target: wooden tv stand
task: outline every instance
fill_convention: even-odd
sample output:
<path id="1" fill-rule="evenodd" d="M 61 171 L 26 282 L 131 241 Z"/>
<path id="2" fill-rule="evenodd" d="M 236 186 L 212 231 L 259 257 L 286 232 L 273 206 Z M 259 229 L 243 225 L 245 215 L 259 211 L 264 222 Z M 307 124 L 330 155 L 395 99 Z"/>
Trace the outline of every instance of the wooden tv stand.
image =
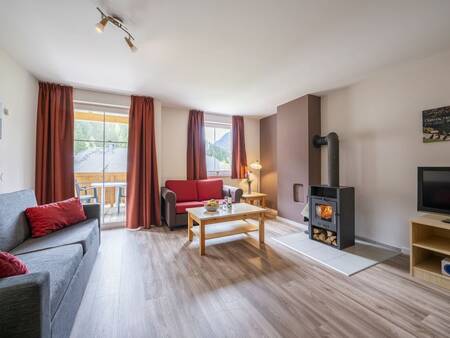
<path id="1" fill-rule="evenodd" d="M 445 257 L 450 257 L 450 224 L 443 222 L 448 216 L 428 214 L 411 219 L 410 234 L 411 251 L 410 256 L 410 272 L 412 276 L 435 284 L 445 288 L 450 289 L 450 276 L 446 276 L 441 273 L 441 260 Z"/>

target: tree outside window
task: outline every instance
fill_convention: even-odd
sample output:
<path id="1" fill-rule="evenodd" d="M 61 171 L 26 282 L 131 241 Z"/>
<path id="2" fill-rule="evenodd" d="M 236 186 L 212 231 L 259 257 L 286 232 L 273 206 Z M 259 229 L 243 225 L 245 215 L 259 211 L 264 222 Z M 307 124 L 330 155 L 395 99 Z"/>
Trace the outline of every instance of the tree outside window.
<path id="1" fill-rule="evenodd" d="M 231 132 L 231 126 L 225 125 L 206 124 L 205 127 L 206 155 L 206 161 L 208 176 L 230 176 L 231 172 L 231 149 L 232 145 Z"/>

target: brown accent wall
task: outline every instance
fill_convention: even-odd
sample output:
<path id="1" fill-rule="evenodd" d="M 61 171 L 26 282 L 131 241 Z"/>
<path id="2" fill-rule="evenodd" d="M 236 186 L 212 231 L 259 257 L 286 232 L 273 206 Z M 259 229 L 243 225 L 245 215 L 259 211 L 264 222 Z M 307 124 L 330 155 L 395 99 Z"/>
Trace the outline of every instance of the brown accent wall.
<path id="1" fill-rule="evenodd" d="M 277 188 L 278 184 L 277 179 L 277 115 L 275 114 L 260 120 L 260 157 L 262 166 L 260 179 L 261 191 L 267 194 L 267 207 L 277 210 Z"/>
<path id="2" fill-rule="evenodd" d="M 316 135 L 321 135 L 321 98 L 317 96 L 312 95 L 308 95 L 308 110 L 309 114 L 308 125 L 309 151 L 309 184 L 321 184 L 321 149 L 317 148 L 313 146 L 313 137 Z"/>
<path id="3" fill-rule="evenodd" d="M 320 184 L 321 166 L 321 161 L 320 150 L 311 146 L 313 136 L 320 133 L 320 98 L 312 95 L 307 95 L 279 106 L 277 109 L 277 126 L 276 149 L 278 178 L 277 203 L 278 215 L 285 218 L 302 223 L 303 218 L 300 214 L 307 202 L 308 188 L 310 184 Z"/>

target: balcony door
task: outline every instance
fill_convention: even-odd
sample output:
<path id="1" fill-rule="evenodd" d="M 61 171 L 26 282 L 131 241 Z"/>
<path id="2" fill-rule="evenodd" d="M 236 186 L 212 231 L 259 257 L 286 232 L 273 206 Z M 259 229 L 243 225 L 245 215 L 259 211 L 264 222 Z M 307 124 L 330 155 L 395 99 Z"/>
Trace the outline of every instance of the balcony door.
<path id="1" fill-rule="evenodd" d="M 123 225 L 125 221 L 126 178 L 127 166 L 128 132 L 128 115 L 124 114 L 107 112 L 75 110 L 74 143 L 74 161 L 75 191 L 77 196 L 81 199 L 82 203 L 100 203 L 102 213 L 102 227 Z"/>

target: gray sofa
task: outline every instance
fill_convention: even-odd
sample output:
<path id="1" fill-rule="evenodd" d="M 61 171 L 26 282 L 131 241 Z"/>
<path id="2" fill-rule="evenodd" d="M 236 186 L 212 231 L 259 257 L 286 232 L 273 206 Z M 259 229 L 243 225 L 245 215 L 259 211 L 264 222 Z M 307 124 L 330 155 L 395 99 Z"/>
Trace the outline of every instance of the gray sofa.
<path id="1" fill-rule="evenodd" d="M 84 205 L 87 220 L 39 238 L 31 238 L 29 226 L 24 213 L 24 209 L 37 205 L 33 190 L 24 190 L 0 195 L 0 250 L 9 252 L 19 258 L 27 265 L 29 273 L 22 275 L 0 279 L 0 337 L 56 337 L 61 338 L 69 336 L 93 266 L 96 258 L 100 243 L 100 208 L 98 204 Z"/>
<path id="2" fill-rule="evenodd" d="M 177 213 L 176 208 L 177 200 L 176 193 L 166 187 L 161 187 L 161 206 L 162 220 L 166 223 L 170 230 L 174 230 L 175 228 L 187 226 L 187 213 Z M 244 191 L 240 188 L 226 185 L 223 185 L 222 191 L 223 197 L 230 196 L 232 197 L 232 202 L 235 203 L 241 202 L 240 201 Z"/>

